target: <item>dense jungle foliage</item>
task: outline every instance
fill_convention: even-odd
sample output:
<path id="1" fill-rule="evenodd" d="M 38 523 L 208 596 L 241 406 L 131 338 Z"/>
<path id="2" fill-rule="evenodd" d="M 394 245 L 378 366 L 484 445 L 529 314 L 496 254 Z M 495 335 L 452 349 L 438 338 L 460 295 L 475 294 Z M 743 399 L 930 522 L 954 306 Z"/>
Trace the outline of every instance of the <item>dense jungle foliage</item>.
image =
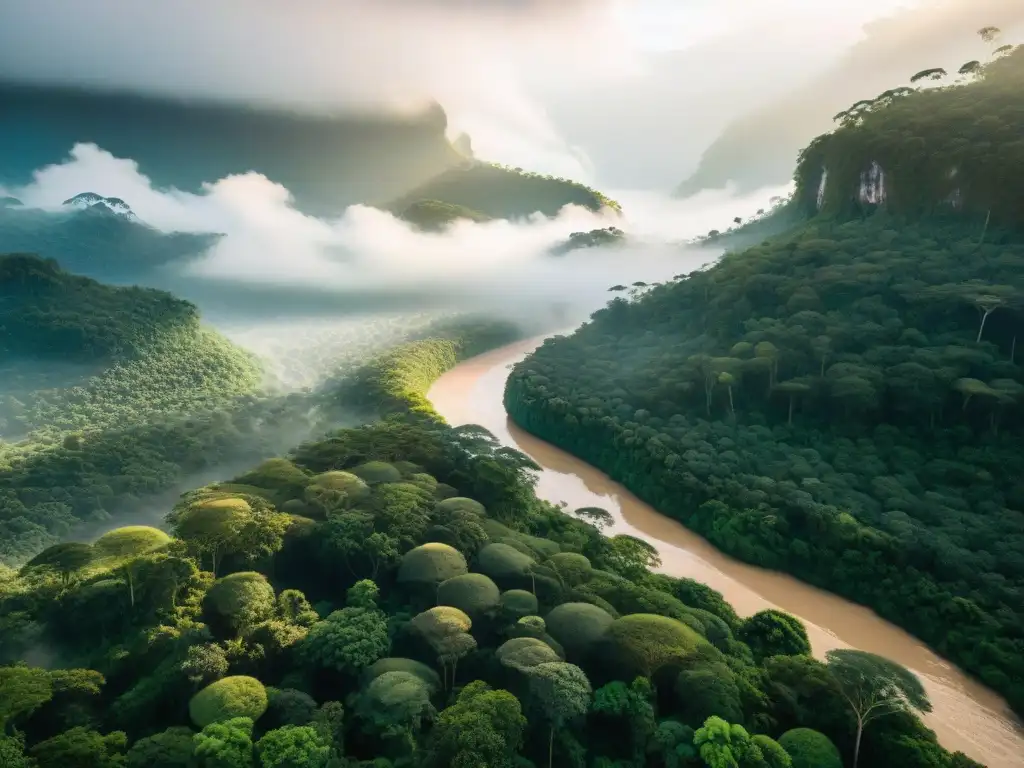
<path id="1" fill-rule="evenodd" d="M 21 563 L 45 547 L 77 531 L 108 528 L 112 519 L 145 517 L 152 522 L 153 494 L 177 493 L 229 466 L 237 469 L 278 454 L 302 440 L 336 426 L 353 423 L 357 417 L 335 397 L 333 380 L 314 390 L 282 394 L 264 389 L 265 375 L 259 361 L 200 323 L 196 307 L 157 290 L 114 288 L 63 272 L 54 262 L 31 256 L 0 256 L 0 349 L 11 350 L 0 356 L 0 563 Z M 414 338 L 439 333 L 453 339 L 457 355 L 473 354 L 480 344 L 510 342 L 517 332 L 506 324 L 473 325 L 470 336 L 462 320 L 386 330 L 385 338 Z M 349 359 L 364 359 L 380 341 L 369 331 L 351 344 Z"/>
<path id="2" fill-rule="evenodd" d="M 420 201 L 429 200 L 465 208 L 491 218 L 522 218 L 538 212 L 554 217 L 564 206 L 572 204 L 598 211 L 605 207 L 620 211 L 620 205 L 601 193 L 578 182 L 491 163 L 468 161 L 458 167 L 444 172 L 388 204 L 387 209 L 399 212 Z"/>
<path id="3" fill-rule="evenodd" d="M 160 232 L 139 221 L 133 221 L 98 206 L 82 210 L 73 209 L 53 212 L 0 205 L 0 253 L 37 253 L 56 260 L 68 271 L 106 281 L 138 280 L 152 276 L 154 270 L 175 263 L 180 263 L 209 249 L 217 241 L 217 236 Z"/>
<path id="4" fill-rule="evenodd" d="M 1018 46 L 992 62 L 972 69 L 973 82 L 929 89 L 894 88 L 869 101 L 862 101 L 837 116 L 841 127 L 816 139 L 801 153 L 796 174 L 796 198 L 801 210 L 840 214 L 856 213 L 863 207 L 859 196 L 863 175 L 875 162 L 884 173 L 884 204 L 890 212 L 911 215 L 931 214 L 950 208 L 998 223 L 1019 225 L 1024 202 L 1024 135 L 1021 130 L 1024 117 L 1024 46 Z"/>
<path id="5" fill-rule="evenodd" d="M 1024 372 L 1016 347 L 1024 282 L 1024 243 L 995 231 L 980 245 L 977 230 L 954 223 L 914 223 L 880 213 L 864 221 L 819 220 L 744 252 L 728 254 L 717 265 L 629 300 L 615 299 L 572 337 L 550 340 L 514 370 L 506 389 L 506 407 L 518 424 L 605 470 L 653 505 L 745 561 L 788 572 L 871 607 L 1004 693 L 1019 712 L 1024 706 L 1024 456 L 1019 448 L 1024 415 Z"/>
<path id="6" fill-rule="evenodd" d="M 13 254 L 0 257 L 0 361 L 14 357 L 39 357 L 76 362 L 88 362 L 135 355 L 162 335 L 198 327 L 198 313 L 195 307 L 164 292 L 150 289 L 112 287 L 63 271 L 55 260 L 24 254 Z"/>
<path id="7" fill-rule="evenodd" d="M 28 255 L 0 256 L 0 562 L 20 562 L 86 521 L 98 523 L 125 508 L 144 506 L 143 496 L 166 489 L 209 462 L 237 454 L 234 444 L 264 447 L 256 440 L 240 441 L 241 434 L 253 433 L 251 409 L 234 424 L 225 410 L 252 399 L 262 380 L 256 360 L 200 324 L 197 308 L 164 292 L 139 288 L 116 288 L 64 272 L 55 262 Z"/>
<path id="8" fill-rule="evenodd" d="M 354 376 L 366 402 L 380 402 L 387 418 L 302 445 L 288 458 L 268 460 L 232 480 L 188 491 L 167 513 L 168 533 L 141 525 L 109 531 L 92 543 L 53 546 L 0 580 L 0 649 L 9 665 L 0 668 L 0 757 L 9 768 L 400 768 L 405 766 L 623 768 L 841 768 L 857 748 L 858 729 L 847 699 L 881 693 L 885 714 L 863 730 L 859 764 L 881 768 L 978 768 L 978 764 L 943 750 L 912 712 L 929 707 L 914 676 L 876 656 L 848 651 L 815 661 L 800 621 L 773 610 L 741 620 L 719 594 L 699 583 L 650 573 L 657 556 L 639 539 L 601 536 L 598 510 L 582 510 L 574 517 L 534 496 L 535 464 L 478 427 L 449 428 L 422 398 L 434 377 L 454 360 L 450 341 L 435 339 L 398 347 Z"/>

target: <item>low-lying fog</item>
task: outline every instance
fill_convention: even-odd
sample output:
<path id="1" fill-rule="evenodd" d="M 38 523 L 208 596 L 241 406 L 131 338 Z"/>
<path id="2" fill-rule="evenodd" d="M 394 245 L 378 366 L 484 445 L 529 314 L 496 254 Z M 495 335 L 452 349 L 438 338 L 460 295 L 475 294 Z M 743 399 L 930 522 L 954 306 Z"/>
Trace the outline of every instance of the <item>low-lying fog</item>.
<path id="1" fill-rule="evenodd" d="M 493 317 L 557 327 L 584 318 L 610 298 L 610 285 L 663 281 L 713 260 L 719 253 L 683 242 L 713 228 L 726 229 L 737 215 L 745 219 L 786 189 L 765 189 L 739 198 L 726 189 L 707 191 L 680 201 L 652 192 L 608 191 L 623 205 L 624 217 L 567 206 L 555 219 L 539 215 L 522 221 L 457 222 L 443 233 L 422 233 L 384 211 L 356 205 L 329 219 L 312 218 L 294 209 L 287 189 L 254 172 L 210 181 L 201 194 L 155 188 L 130 159 L 114 157 L 93 144 L 75 146 L 65 162 L 37 170 L 29 186 L 4 191 L 31 207 L 55 210 L 76 193 L 89 191 L 126 200 L 141 221 L 163 232 L 213 232 L 225 234 L 209 251 L 175 269 L 161 286 L 199 303 L 208 319 L 253 347 L 256 327 L 268 333 L 276 318 L 289 317 L 287 328 L 295 329 L 296 317 L 321 318 L 346 314 L 395 316 L 403 312 L 484 312 Z M 557 258 L 547 251 L 574 232 L 616 226 L 628 233 L 628 243 L 622 247 L 578 250 Z M 290 330 L 283 339 L 296 339 Z"/>

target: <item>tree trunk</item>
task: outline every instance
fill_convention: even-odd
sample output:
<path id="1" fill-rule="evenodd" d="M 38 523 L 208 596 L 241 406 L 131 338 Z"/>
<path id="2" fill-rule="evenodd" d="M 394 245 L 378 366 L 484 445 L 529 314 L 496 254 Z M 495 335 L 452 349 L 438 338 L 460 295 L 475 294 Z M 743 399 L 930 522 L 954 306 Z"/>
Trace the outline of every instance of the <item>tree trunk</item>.
<path id="1" fill-rule="evenodd" d="M 980 246 L 984 241 L 985 237 L 987 233 L 987 229 L 989 225 L 991 213 L 991 209 L 988 209 L 987 213 L 981 236 L 978 245 Z"/>
<path id="2" fill-rule="evenodd" d="M 791 425 L 792 423 L 792 419 L 794 407 L 795 395 L 791 394 L 789 403 L 788 416 L 788 424 Z"/>
<path id="3" fill-rule="evenodd" d="M 553 764 L 553 745 L 554 727 L 553 724 L 550 730 L 549 743 L 549 759 L 548 768 L 552 768 Z"/>
<path id="4" fill-rule="evenodd" d="M 855 742 L 853 763 L 852 768 L 858 768 L 859 752 L 863 728 L 863 721 L 858 720 L 857 732 Z"/>
<path id="5" fill-rule="evenodd" d="M 995 309 L 991 309 L 984 311 L 978 333 L 976 343 L 980 343 L 987 318 L 991 313 Z"/>
<path id="6" fill-rule="evenodd" d="M 735 415 L 734 404 L 732 388 L 730 385 L 727 389 L 728 390 L 730 413 L 734 418 Z"/>
<path id="7" fill-rule="evenodd" d="M 135 603 L 134 586 L 132 574 L 130 568 L 125 568 L 126 576 L 129 588 L 130 596 L 130 604 L 134 609 Z"/>

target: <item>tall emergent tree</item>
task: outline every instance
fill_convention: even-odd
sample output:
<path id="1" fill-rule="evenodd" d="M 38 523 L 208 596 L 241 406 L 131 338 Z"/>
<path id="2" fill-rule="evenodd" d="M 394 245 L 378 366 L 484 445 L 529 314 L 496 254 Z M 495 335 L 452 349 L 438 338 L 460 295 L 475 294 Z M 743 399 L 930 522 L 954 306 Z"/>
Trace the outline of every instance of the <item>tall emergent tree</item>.
<path id="1" fill-rule="evenodd" d="M 62 586 L 66 589 L 77 574 L 95 559 L 96 553 L 91 545 L 78 542 L 65 542 L 49 547 L 38 554 L 26 563 L 22 570 L 26 572 L 34 570 L 56 572 L 60 577 Z"/>
<path id="2" fill-rule="evenodd" d="M 530 669 L 530 689 L 550 725 L 549 741 L 548 768 L 553 767 L 553 743 L 555 730 L 562 727 L 571 720 L 586 713 L 589 707 L 592 690 L 588 677 L 578 666 L 564 662 L 544 662 Z"/>
<path id="3" fill-rule="evenodd" d="M 922 292 L 922 297 L 940 300 L 957 300 L 975 306 L 979 314 L 979 326 L 975 343 L 980 343 L 988 317 L 996 310 L 1020 301 L 1020 294 L 1014 286 L 989 284 L 978 280 L 970 280 L 965 282 L 946 284 L 929 287 Z"/>
<path id="4" fill-rule="evenodd" d="M 852 768 L 857 768 L 861 740 L 864 728 L 871 722 L 887 715 L 914 710 L 921 712 L 931 712 L 931 704 L 919 679 L 911 672 L 899 664 L 872 653 L 850 649 L 837 649 L 826 653 L 826 665 L 838 684 L 841 692 L 854 714 L 857 725 Z"/>

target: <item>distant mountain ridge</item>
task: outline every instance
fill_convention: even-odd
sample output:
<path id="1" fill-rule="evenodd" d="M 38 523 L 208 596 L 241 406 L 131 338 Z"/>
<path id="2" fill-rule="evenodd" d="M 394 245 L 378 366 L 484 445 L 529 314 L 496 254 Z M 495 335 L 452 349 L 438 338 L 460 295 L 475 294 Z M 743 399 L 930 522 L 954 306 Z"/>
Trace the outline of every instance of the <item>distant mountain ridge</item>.
<path id="1" fill-rule="evenodd" d="M 112 197 L 104 197 L 92 192 L 82 192 L 64 201 L 62 205 L 84 210 L 94 210 L 102 212 L 109 212 L 131 221 L 138 219 L 128 204 L 120 198 Z"/>
<path id="2" fill-rule="evenodd" d="M 446 138 L 447 116 L 438 104 L 410 117 L 378 114 L 346 115 L 306 115 L 240 105 L 179 101 L 65 88 L 26 86 L 0 82 L 4 142 L 0 150 L 0 183 L 14 188 L 29 183 L 36 169 L 64 161 L 75 143 L 93 143 L 120 158 L 131 158 L 156 187 L 200 192 L 203 184 L 232 175 L 256 171 L 289 189 L 300 211 L 317 216 L 337 215 L 347 205 L 392 199 L 466 159 Z M 463 152 L 471 146 L 469 140 L 456 139 Z"/>
<path id="3" fill-rule="evenodd" d="M 13 197 L 0 202 L 0 253 L 36 253 L 56 260 L 69 271 L 96 279 L 114 282 L 142 282 L 157 271 L 176 263 L 180 264 L 207 251 L 220 238 L 219 234 L 164 233 L 141 221 L 125 200 L 115 197 L 104 197 L 92 192 L 84 192 L 66 200 L 58 211 L 52 211 L 23 207 Z"/>
<path id="4" fill-rule="evenodd" d="M 317 217 L 333 217 L 352 204 L 374 205 L 400 215 L 412 205 L 426 201 L 461 207 L 490 218 L 517 218 L 539 212 L 552 216 L 569 203 L 595 210 L 619 205 L 585 184 L 476 160 L 469 135 L 447 139 L 448 117 L 437 103 L 412 116 L 376 114 L 308 115 L 241 105 L 182 101 L 62 88 L 0 84 L 0 104 L 3 108 L 4 144 L 0 148 L 0 183 L 14 189 L 30 182 L 37 169 L 66 161 L 68 153 L 76 144 L 91 143 L 119 158 L 131 159 L 156 188 L 174 188 L 199 194 L 204 184 L 232 175 L 255 172 L 288 189 L 298 210 Z M 66 201 L 69 207 L 91 209 L 101 205 L 131 220 L 134 215 L 125 201 L 85 192 Z"/>

